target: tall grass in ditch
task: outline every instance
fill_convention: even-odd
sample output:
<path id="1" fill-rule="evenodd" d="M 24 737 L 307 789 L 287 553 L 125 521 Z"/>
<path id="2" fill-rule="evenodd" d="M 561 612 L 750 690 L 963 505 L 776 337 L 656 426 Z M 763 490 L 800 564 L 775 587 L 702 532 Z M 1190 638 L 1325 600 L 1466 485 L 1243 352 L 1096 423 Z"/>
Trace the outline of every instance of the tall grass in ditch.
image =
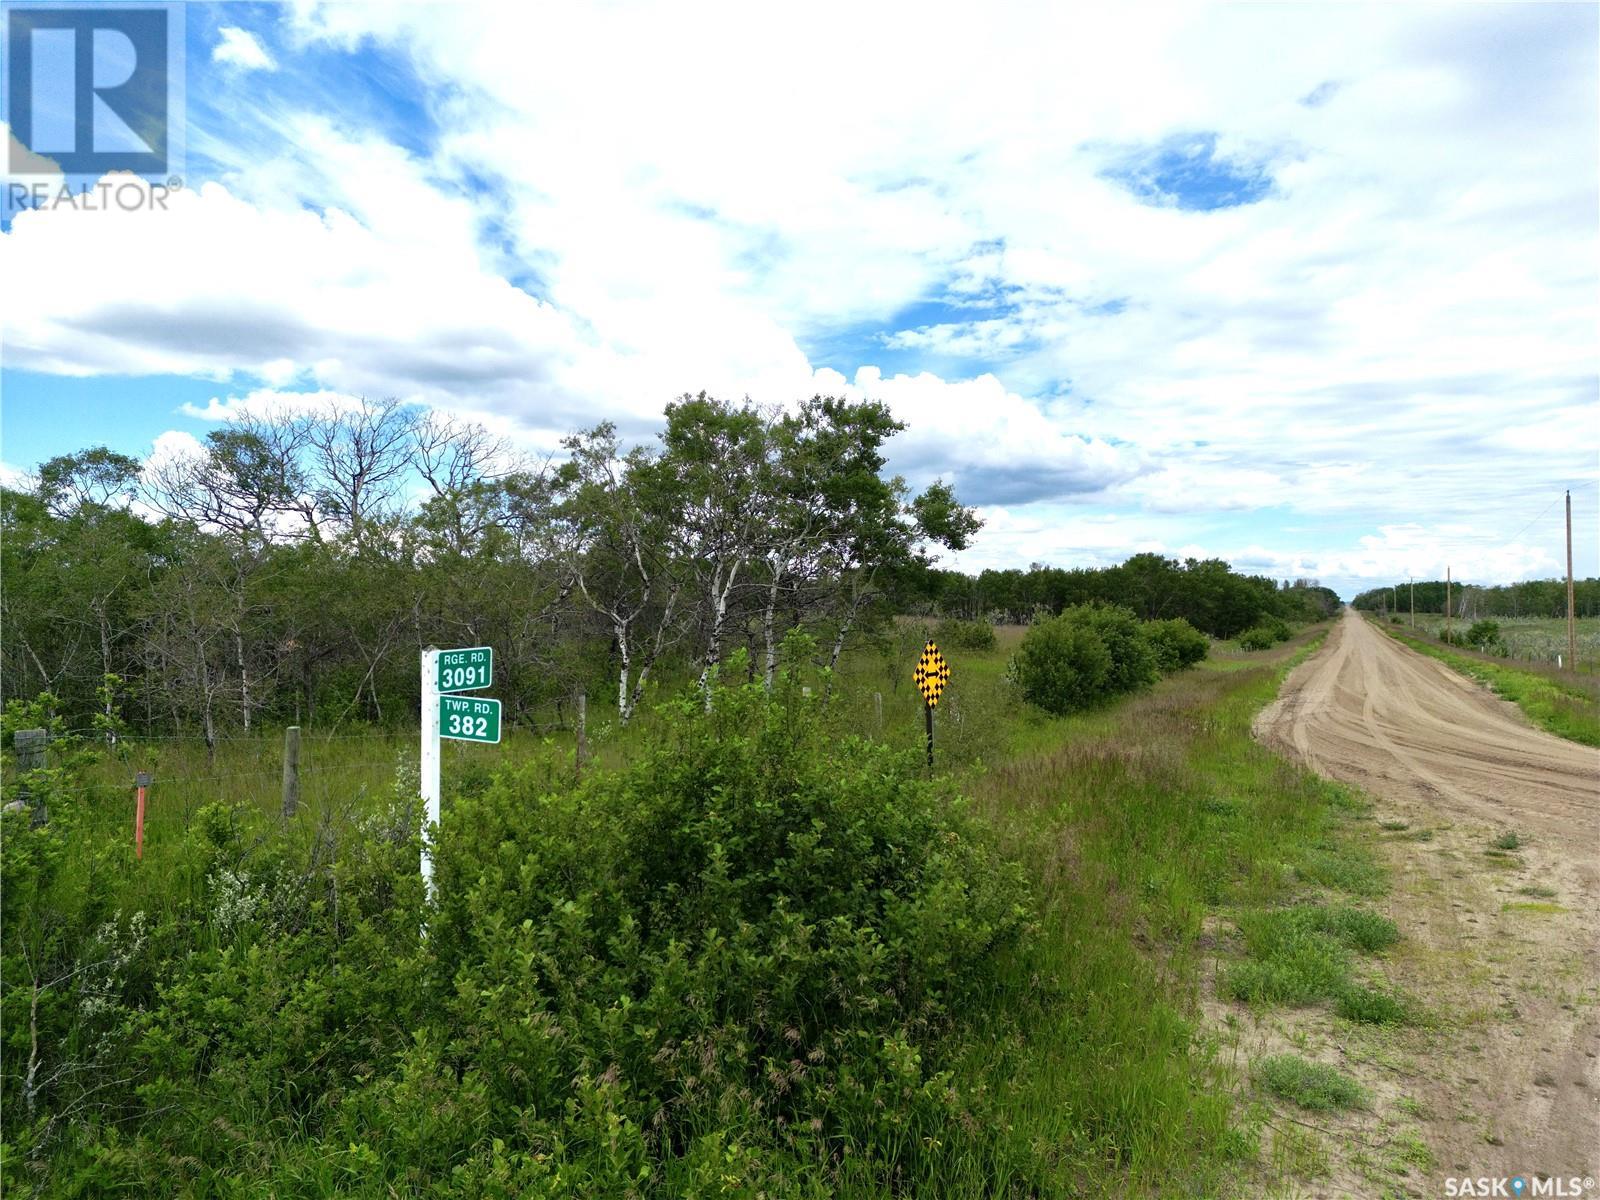
<path id="1" fill-rule="evenodd" d="M 1003 681 L 1010 630 L 994 653 L 952 654 L 957 682 L 939 713 L 940 770 L 952 770 L 1005 857 L 1020 861 L 1030 888 L 1033 934 L 998 948 L 941 1033 L 907 1043 L 886 1040 L 864 1063 L 913 1089 L 901 1113 L 891 1092 L 866 1093 L 894 1119 L 827 1109 L 855 1093 L 848 1061 L 838 1097 L 815 1110 L 821 1136 L 803 1130 L 781 1155 L 750 1112 L 705 1113 L 680 1161 L 638 1177 L 642 1195 L 682 1183 L 786 1177 L 795 1194 L 962 1196 L 1184 1194 L 1230 1191 L 1255 1154 L 1254 1136 L 1199 1017 L 1198 1003 L 1210 953 L 1207 915 L 1299 899 L 1322 878 L 1361 877 L 1369 868 L 1339 831 L 1345 795 L 1269 754 L 1250 740 L 1249 723 L 1305 640 L 1269 655 L 1203 664 L 1117 706 L 1065 720 L 1046 719 L 1018 705 Z M 226 746 L 204 764 L 191 747 L 160 759 L 143 869 L 87 858 L 70 868 L 85 890 L 184 934 L 211 971 L 254 971 L 216 919 L 219 854 L 251 856 L 270 843 L 273 861 L 313 863 L 361 846 L 362 830 L 405 793 L 413 748 L 409 738 L 307 739 L 305 809 L 295 823 L 279 825 L 274 746 Z M 495 1074 L 503 1053 L 484 1041 L 481 1066 L 460 1076 L 463 1048 L 490 1026 L 474 1017 L 452 1043 L 406 1040 L 379 1015 L 353 1009 L 373 1047 L 340 1046 L 357 1072 L 335 1123 L 338 1145 L 306 1144 L 313 1092 L 254 1134 L 207 1084 L 209 1102 L 228 1118 L 204 1131 L 204 1144 L 310 1195 L 381 1177 L 383 1133 L 362 1123 L 403 1102 L 418 1136 L 451 1146 L 448 1114 L 475 1111 L 481 1089 L 525 1086 Z M 492 865 L 512 885 L 547 866 L 559 841 L 540 833 L 530 858 L 506 838 L 529 838 L 509 815 L 503 834 L 480 828 L 482 797 L 500 795 L 505 814 L 522 813 L 523 794 L 489 782 L 489 764 L 518 763 L 515 788 L 575 799 L 538 802 L 520 820 L 592 820 L 570 786 L 570 745 L 527 736 L 494 751 L 468 746 L 447 755 L 446 837 L 453 816 L 482 847 L 463 885 Z M 828 689 L 836 727 L 909 751 L 921 746 L 920 708 L 888 647 L 879 662 L 809 686 Z M 330 903 L 414 907 L 414 879 L 391 899 L 378 869 L 406 849 L 398 842 L 365 865 L 360 855 L 331 882 Z M 588 920 L 582 907 L 548 926 L 508 926 L 506 947 L 461 965 L 479 973 L 517 969 L 517 955 L 555 955 L 557 925 Z M 132 818 L 127 760 L 103 765 L 105 794 L 84 812 L 108 834 Z M 642 1043 L 654 1014 L 594 1010 L 594 1045 Z M 651 734 L 649 720 L 627 732 L 595 727 L 599 772 L 630 759 Z M 526 989 L 461 991 L 439 980 L 455 1005 L 480 1005 L 486 1018 L 535 999 Z M 292 1020 L 317 995 L 286 974 L 266 998 Z M 620 1114 L 603 1071 L 573 1103 Z M 583 1108 L 570 1137 L 637 1137 L 626 1121 L 608 1134 Z M 387 908 L 345 915 L 397 936 Z M 736 1042 L 712 1039 L 720 1071 L 741 1060 Z M 229 1129 L 260 1142 L 249 1154 L 228 1148 Z M 499 1149 L 476 1147 L 474 1162 L 497 1172 Z M 606 1160 L 624 1174 L 649 1167 L 642 1159 Z M 961 936 L 960 906 L 950 893 L 950 936 Z M 198 999 L 213 985 L 197 977 L 180 983 Z M 873 1136 L 834 1140 L 828 1130 L 854 1128 Z M 308 933 L 326 919 L 313 907 L 301 918 Z M 339 955 L 359 952 L 343 935 L 328 944 Z M 138 1054 L 176 1054 L 147 1037 Z M 759 938 L 740 953 L 771 954 Z M 470 904 L 451 920 L 478 921 Z M 202 1010 L 227 1031 L 225 1012 Z M 163 1139 L 180 1129 L 165 1116 Z M 138 1149 L 145 1167 L 157 1145 Z M 305 962 L 322 962 L 307 942 Z"/>
<path id="2" fill-rule="evenodd" d="M 1208 914 L 1280 905 L 1319 889 L 1310 875 L 1337 862 L 1366 879 L 1372 864 L 1341 828 L 1359 806 L 1345 793 L 1258 746 L 1250 736 L 1251 718 L 1273 696 L 1290 661 L 1310 649 L 1305 637 L 1265 661 L 1208 663 L 1105 712 L 1059 721 L 1037 732 L 1046 745 L 993 769 L 975 784 L 978 804 L 1039 886 L 1044 936 L 1031 954 L 1014 957 L 1002 985 L 1011 993 L 994 1026 L 964 1057 L 956 1078 L 997 1095 L 994 1118 L 1007 1131 L 1020 1189 L 1057 1194 L 1199 1194 L 1223 1190 L 1256 1154 L 1256 1135 L 1232 1098 L 1234 1084 L 1200 1018 L 1199 1002 L 1215 942 L 1206 931 Z"/>

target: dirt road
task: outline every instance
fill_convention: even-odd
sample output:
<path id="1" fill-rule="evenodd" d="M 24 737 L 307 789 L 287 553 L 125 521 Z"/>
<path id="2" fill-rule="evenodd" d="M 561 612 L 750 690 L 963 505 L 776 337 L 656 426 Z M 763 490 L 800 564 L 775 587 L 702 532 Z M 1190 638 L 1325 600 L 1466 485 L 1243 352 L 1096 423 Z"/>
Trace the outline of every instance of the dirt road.
<path id="1" fill-rule="evenodd" d="M 1335 1162 L 1333 1194 L 1343 1194 L 1353 1176 L 1371 1194 L 1363 1138 L 1418 1136 L 1430 1152 L 1421 1195 L 1442 1195 L 1449 1176 L 1542 1175 L 1600 1180 L 1600 752 L 1535 730 L 1515 707 L 1436 661 L 1409 650 L 1348 609 L 1320 651 L 1291 674 L 1278 699 L 1256 721 L 1257 737 L 1330 778 L 1360 786 L 1375 800 L 1380 850 L 1392 869 L 1394 886 L 1384 905 L 1407 939 L 1383 967 L 1392 980 L 1420 999 L 1440 1020 L 1436 1028 L 1372 1046 L 1358 1030 L 1329 1028 L 1321 1046 L 1367 1081 L 1380 1101 L 1348 1146 L 1358 1169 Z M 1600 1183 L 1582 1194 L 1600 1197 Z"/>

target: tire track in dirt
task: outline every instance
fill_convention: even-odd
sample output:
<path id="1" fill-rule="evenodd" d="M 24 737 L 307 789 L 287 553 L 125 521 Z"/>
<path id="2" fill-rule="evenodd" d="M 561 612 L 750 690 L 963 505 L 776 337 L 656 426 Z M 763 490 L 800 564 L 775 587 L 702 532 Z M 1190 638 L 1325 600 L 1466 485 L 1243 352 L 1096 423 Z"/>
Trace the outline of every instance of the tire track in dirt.
<path id="1" fill-rule="evenodd" d="M 1449 1175 L 1600 1176 L 1600 752 L 1532 728 L 1518 709 L 1437 662 L 1411 651 L 1347 609 L 1323 648 L 1291 674 L 1277 700 L 1256 718 L 1256 737 L 1332 779 L 1358 786 L 1375 799 L 1379 816 L 1408 830 L 1381 840 L 1395 884 L 1385 906 L 1407 939 L 1386 965 L 1391 977 L 1441 1018 L 1441 1027 L 1385 1045 L 1370 1057 L 1367 1081 L 1379 1096 L 1406 1097 L 1435 1161 L 1424 1195 L 1442 1195 Z M 1524 840 L 1515 852 L 1495 853 L 1492 839 L 1513 830 Z M 1351 1173 L 1337 1170 L 1335 1194 L 1342 1194 Z"/>

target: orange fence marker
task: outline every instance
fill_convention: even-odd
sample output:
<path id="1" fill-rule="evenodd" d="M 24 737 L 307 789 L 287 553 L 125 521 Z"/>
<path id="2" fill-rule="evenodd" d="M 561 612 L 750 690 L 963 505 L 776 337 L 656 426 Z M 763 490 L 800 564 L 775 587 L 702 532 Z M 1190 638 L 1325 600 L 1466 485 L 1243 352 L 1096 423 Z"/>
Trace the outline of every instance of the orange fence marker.
<path id="1" fill-rule="evenodd" d="M 146 806 L 146 794 L 151 781 L 149 773 L 140 771 L 136 776 L 137 799 L 136 804 L 135 835 L 135 844 L 136 858 L 142 859 L 142 852 Z"/>

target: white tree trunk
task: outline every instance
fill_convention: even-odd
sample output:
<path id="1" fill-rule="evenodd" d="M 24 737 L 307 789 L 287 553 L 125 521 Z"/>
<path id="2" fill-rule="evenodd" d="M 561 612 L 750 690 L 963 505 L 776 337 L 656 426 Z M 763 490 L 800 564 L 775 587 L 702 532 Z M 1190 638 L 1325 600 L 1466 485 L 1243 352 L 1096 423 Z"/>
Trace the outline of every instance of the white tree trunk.
<path id="1" fill-rule="evenodd" d="M 213 689 L 210 682 L 208 669 L 202 667 L 203 691 L 204 698 L 203 715 L 204 736 L 209 759 L 214 758 L 216 746 L 216 730 L 213 711 Z"/>
<path id="2" fill-rule="evenodd" d="M 105 737 L 108 746 L 116 746 L 116 736 L 113 723 L 114 707 L 114 697 L 112 689 L 107 682 L 112 672 L 112 659 L 109 626 L 103 609 L 96 609 L 99 620 L 103 670 L 102 671 L 102 683 L 105 687 L 104 715 L 106 720 L 105 729 Z"/>
<path id="3" fill-rule="evenodd" d="M 765 646 L 764 683 L 766 692 L 770 694 L 774 686 L 778 655 L 775 637 L 775 610 L 779 588 L 780 576 L 775 568 L 769 591 L 763 617 L 763 633 Z"/>
<path id="4" fill-rule="evenodd" d="M 251 730 L 252 701 L 249 677 L 242 634 L 235 632 L 236 664 L 240 674 L 243 731 L 247 736 Z"/>
<path id="5" fill-rule="evenodd" d="M 618 698 L 619 714 L 619 724 L 626 725 L 629 721 L 634 710 L 629 688 L 631 661 L 628 644 L 629 631 L 626 623 L 616 622 L 613 627 L 618 644 L 620 661 Z"/>
<path id="6" fill-rule="evenodd" d="M 736 562 L 731 566 L 725 583 L 721 583 L 717 576 L 713 576 L 713 593 L 714 597 L 713 616 L 705 661 L 700 678 L 700 686 L 704 695 L 705 710 L 709 712 L 711 707 L 711 677 L 720 665 L 720 649 L 729 596 L 740 565 Z"/>

